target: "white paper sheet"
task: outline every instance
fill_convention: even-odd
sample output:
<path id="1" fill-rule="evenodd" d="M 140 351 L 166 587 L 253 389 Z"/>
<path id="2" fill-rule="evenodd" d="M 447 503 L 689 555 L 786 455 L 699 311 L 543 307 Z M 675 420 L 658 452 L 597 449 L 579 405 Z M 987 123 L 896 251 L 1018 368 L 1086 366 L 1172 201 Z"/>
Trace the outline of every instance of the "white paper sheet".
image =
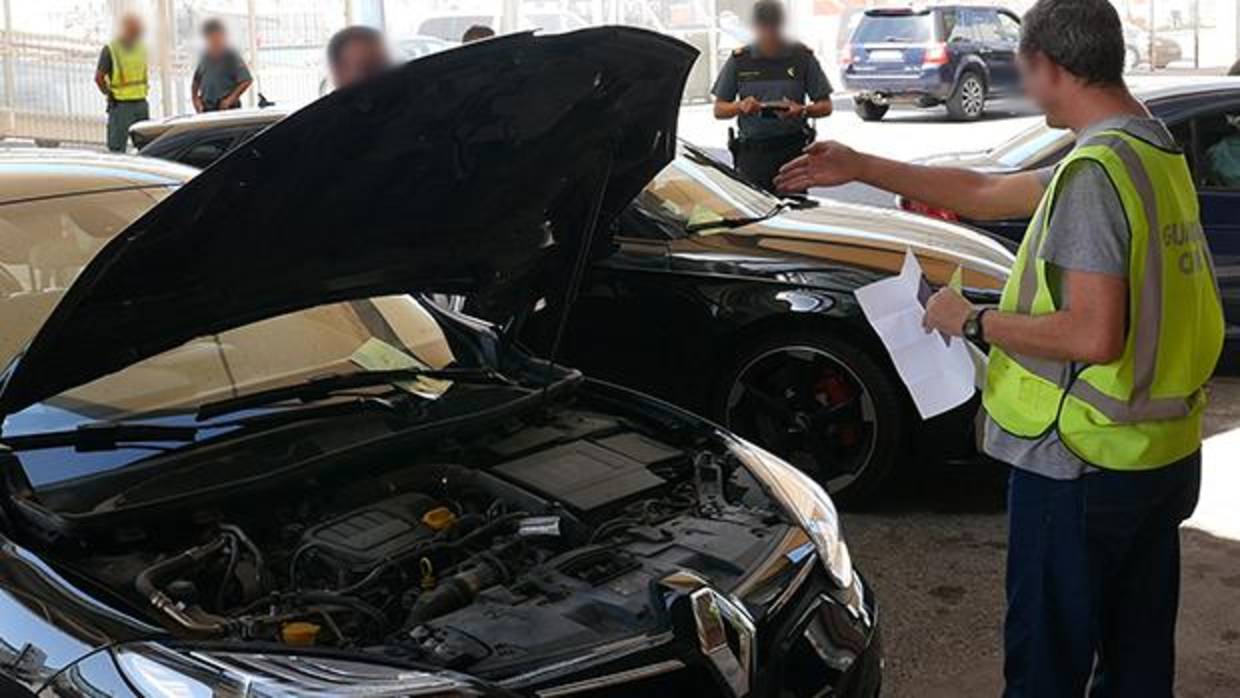
<path id="1" fill-rule="evenodd" d="M 915 256 L 908 252 L 900 275 L 869 284 L 857 290 L 855 294 L 866 317 L 877 333 L 891 356 L 898 373 L 907 387 L 922 418 L 927 419 L 951 410 L 970 399 L 974 393 L 977 370 L 965 340 L 927 331 L 922 326 L 925 310 L 918 296 L 922 286 L 922 270 Z"/>

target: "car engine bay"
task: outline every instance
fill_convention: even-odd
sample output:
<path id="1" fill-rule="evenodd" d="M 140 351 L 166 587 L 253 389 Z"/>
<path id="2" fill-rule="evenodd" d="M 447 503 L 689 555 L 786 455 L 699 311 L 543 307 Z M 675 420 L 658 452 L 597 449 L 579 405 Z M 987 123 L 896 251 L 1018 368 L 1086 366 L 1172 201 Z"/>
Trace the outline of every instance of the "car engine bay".
<path id="1" fill-rule="evenodd" d="M 783 519 L 746 471 L 706 434 L 665 430 L 573 406 L 521 418 L 482 438 L 445 438 L 411 457 L 396 455 L 367 469 L 339 468 L 305 478 L 298 487 L 239 496 L 192 512 L 192 525 L 117 530 L 56 556 L 70 569 L 101 584 L 176 636 L 197 640 L 248 641 L 361 650 L 492 678 L 513 674 L 519 667 L 660 628 L 667 621 L 657 582 L 668 574 L 688 569 L 723 589 L 735 587 L 769 552 L 784 530 Z"/>

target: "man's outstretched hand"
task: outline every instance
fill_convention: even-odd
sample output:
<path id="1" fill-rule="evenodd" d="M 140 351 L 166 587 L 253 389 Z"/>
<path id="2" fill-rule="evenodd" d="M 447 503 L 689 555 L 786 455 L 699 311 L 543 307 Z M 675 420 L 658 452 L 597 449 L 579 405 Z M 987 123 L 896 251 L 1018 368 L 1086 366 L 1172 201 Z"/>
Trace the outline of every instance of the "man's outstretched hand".
<path id="1" fill-rule="evenodd" d="M 804 154 L 784 165 L 775 179 L 776 188 L 781 191 L 804 191 L 813 186 L 833 186 L 851 182 L 859 178 L 863 156 L 841 143 L 833 141 L 813 143 L 805 149 Z"/>

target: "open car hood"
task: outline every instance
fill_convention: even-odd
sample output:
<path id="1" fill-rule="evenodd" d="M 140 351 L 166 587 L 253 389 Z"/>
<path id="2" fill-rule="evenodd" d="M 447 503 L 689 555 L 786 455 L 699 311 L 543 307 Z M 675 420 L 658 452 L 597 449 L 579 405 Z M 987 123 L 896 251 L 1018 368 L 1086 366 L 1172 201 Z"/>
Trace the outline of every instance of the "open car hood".
<path id="1" fill-rule="evenodd" d="M 674 157 L 678 103 L 696 51 L 684 43 L 644 30 L 608 27 L 544 37 L 526 33 L 497 38 L 413 61 L 367 83 L 339 90 L 294 113 L 212 165 L 113 239 L 85 268 L 23 354 L 8 366 L 0 396 L 0 413 L 8 414 L 204 335 L 327 302 L 394 293 L 425 291 L 471 294 L 486 306 L 513 311 L 566 281 L 583 235 L 597 215 L 598 235 L 605 235 L 611 219 Z"/>

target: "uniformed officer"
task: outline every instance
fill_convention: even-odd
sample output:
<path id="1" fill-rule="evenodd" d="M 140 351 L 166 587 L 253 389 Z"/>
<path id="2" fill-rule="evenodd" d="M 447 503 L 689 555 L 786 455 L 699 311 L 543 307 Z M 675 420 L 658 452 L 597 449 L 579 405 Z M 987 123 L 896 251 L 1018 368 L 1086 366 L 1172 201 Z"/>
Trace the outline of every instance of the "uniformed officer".
<path id="1" fill-rule="evenodd" d="M 739 137 L 730 130 L 729 146 L 735 166 L 754 182 L 767 189 L 773 189 L 773 180 L 782 165 L 798 155 L 806 145 L 814 140 L 814 133 L 809 120 L 828 116 L 832 113 L 831 85 L 812 51 L 801 43 L 789 41 L 784 35 L 785 13 L 779 0 L 759 0 L 753 7 L 754 42 L 735 51 L 722 68 L 712 90 L 715 99 L 714 116 L 722 120 L 738 119 Z"/>
<path id="2" fill-rule="evenodd" d="M 102 49 L 97 65 L 95 83 L 107 99 L 107 148 L 114 152 L 124 152 L 129 138 L 128 129 L 135 123 L 149 118 L 148 91 L 148 72 L 146 48 L 143 42 L 144 26 L 141 18 L 134 14 L 127 14 L 121 18 L 119 31 L 116 38 Z"/>
<path id="3" fill-rule="evenodd" d="M 942 289 L 926 303 L 926 327 L 991 345 L 983 402 L 988 417 L 983 445 L 988 454 L 1011 465 L 1005 635 L 1005 698 L 1129 698 L 1171 698 L 1174 689 L 1175 635 L 1180 575 L 1178 527 L 1196 507 L 1201 475 L 1202 419 L 1208 382 L 1225 338 L 1222 307 L 1191 170 L 1175 138 L 1126 88 L 1123 76 L 1125 45 L 1120 17 L 1109 0 L 1037 0 L 1022 21 L 1019 62 L 1026 94 L 1045 112 L 1048 126 L 1074 130 L 1078 146 L 1053 169 L 1008 175 L 914 165 L 858 153 L 838 143 L 818 143 L 785 168 L 776 182 L 795 188 L 860 181 L 978 219 L 1032 218 L 997 308 L 978 308 L 954 290 Z"/>

